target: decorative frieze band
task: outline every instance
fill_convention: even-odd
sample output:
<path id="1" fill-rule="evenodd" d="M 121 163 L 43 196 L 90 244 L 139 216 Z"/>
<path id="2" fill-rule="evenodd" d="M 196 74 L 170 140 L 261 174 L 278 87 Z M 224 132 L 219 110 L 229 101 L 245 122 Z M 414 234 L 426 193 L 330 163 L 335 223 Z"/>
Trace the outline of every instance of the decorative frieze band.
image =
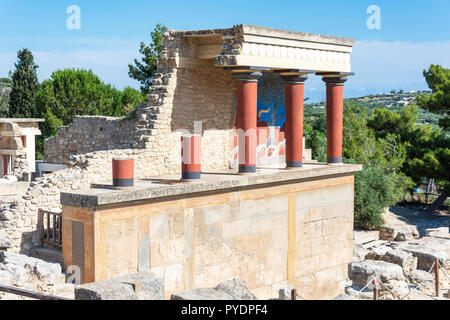
<path id="1" fill-rule="evenodd" d="M 271 57 L 287 59 L 292 59 L 308 61 L 326 62 L 348 64 L 350 63 L 350 53 L 310 49 L 305 49 L 282 46 L 277 46 L 253 43 L 244 43 L 242 49 L 243 54 L 248 56 Z"/>

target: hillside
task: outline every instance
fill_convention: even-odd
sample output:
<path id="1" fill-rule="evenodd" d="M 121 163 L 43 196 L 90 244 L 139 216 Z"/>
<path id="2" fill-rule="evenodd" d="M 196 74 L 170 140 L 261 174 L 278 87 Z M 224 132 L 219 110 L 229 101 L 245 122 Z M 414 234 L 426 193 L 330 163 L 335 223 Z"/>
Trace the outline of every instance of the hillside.
<path id="1" fill-rule="evenodd" d="M 345 103 L 357 104 L 368 107 L 370 111 L 376 108 L 387 108 L 391 110 L 398 110 L 408 105 L 414 104 L 418 95 L 430 93 L 427 91 L 419 91 L 403 92 L 401 91 L 397 92 L 393 91 L 391 93 L 387 93 L 374 95 L 369 95 L 356 98 L 349 98 L 344 100 Z M 312 119 L 316 118 L 325 113 L 325 101 L 319 103 L 305 104 L 305 118 L 312 120 Z M 419 107 L 419 123 L 426 124 L 437 125 L 439 119 L 439 115 L 431 113 Z"/>

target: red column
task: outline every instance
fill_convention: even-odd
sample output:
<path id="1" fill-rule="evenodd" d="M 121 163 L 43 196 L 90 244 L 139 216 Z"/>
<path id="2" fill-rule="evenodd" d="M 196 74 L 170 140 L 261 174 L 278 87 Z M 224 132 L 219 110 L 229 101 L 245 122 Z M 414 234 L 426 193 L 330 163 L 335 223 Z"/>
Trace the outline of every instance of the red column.
<path id="1" fill-rule="evenodd" d="M 182 136 L 181 141 L 182 148 L 181 152 L 182 160 L 182 180 L 195 180 L 201 178 L 201 135 L 190 135 L 188 136 Z"/>
<path id="2" fill-rule="evenodd" d="M 258 78 L 263 75 L 259 72 L 247 72 L 245 73 L 237 73 L 233 74 L 237 81 L 237 93 L 238 99 L 237 122 L 238 143 L 239 153 L 239 173 L 256 173 L 256 158 L 257 136 L 257 96 Z"/>
<path id="3" fill-rule="evenodd" d="M 343 128 L 343 92 L 344 84 L 347 79 L 339 77 L 331 78 L 324 77 L 323 79 L 326 84 L 326 93 L 327 97 L 326 101 L 327 125 L 327 146 L 328 164 L 342 164 L 342 150 Z"/>
<path id="4" fill-rule="evenodd" d="M 285 83 L 285 93 L 286 115 L 286 164 L 288 169 L 302 167 L 303 163 L 303 136 L 304 102 L 304 82 L 308 76 L 294 75 L 292 76 L 282 76 Z"/>
<path id="5" fill-rule="evenodd" d="M 134 184 L 134 160 L 131 158 L 114 158 L 112 161 L 113 183 L 113 186 L 118 187 L 132 187 Z"/>

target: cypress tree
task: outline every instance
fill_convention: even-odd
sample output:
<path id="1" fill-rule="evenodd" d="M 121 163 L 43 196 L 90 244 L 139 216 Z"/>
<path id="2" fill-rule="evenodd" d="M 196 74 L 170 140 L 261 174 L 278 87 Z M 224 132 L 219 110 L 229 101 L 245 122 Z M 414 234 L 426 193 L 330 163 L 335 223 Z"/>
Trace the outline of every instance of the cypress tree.
<path id="1" fill-rule="evenodd" d="M 12 76 L 13 86 L 10 95 L 10 99 L 9 116 L 15 118 L 32 118 L 37 116 L 37 111 L 35 105 L 35 95 L 39 88 L 39 84 L 36 72 L 38 67 L 34 62 L 34 57 L 29 49 L 18 50 L 17 56 L 18 60 L 15 66 L 15 70 Z"/>

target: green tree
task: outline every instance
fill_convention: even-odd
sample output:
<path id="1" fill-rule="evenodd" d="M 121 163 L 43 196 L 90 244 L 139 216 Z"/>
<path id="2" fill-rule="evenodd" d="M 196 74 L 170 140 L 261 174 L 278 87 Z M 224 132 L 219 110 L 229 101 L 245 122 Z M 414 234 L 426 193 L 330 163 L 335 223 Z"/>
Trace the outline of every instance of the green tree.
<path id="1" fill-rule="evenodd" d="M 325 134 L 327 133 L 327 122 L 326 115 L 327 114 L 323 113 L 319 115 L 319 116 L 314 122 L 312 126 L 314 130 L 316 130 Z"/>
<path id="2" fill-rule="evenodd" d="M 0 117 L 8 117 L 9 115 L 9 97 L 10 93 L 13 83 L 11 79 L 7 78 L 1 78 L 0 81 Z"/>
<path id="3" fill-rule="evenodd" d="M 429 125 L 417 126 L 409 132 L 407 139 L 409 142 L 407 149 L 407 160 L 404 165 L 403 171 L 409 176 L 413 178 L 416 183 L 419 184 L 422 178 L 434 178 L 437 186 L 450 195 L 450 137 L 439 129 L 435 129 Z"/>
<path id="4" fill-rule="evenodd" d="M 449 164 L 450 163 L 449 154 L 450 138 L 439 129 L 435 129 L 429 125 L 418 126 L 418 113 L 417 106 L 407 106 L 398 111 L 392 111 L 385 109 L 374 109 L 373 117 L 369 121 L 369 126 L 374 129 L 376 135 L 383 145 L 385 151 L 391 150 L 391 154 L 384 154 L 382 163 L 384 167 L 390 166 L 393 172 L 399 175 L 407 176 L 417 184 L 419 184 L 422 178 L 434 178 L 437 185 L 448 193 L 450 187 Z"/>
<path id="5" fill-rule="evenodd" d="M 327 162 L 327 138 L 325 133 L 315 130 L 310 125 L 306 123 L 304 127 L 305 138 L 306 146 L 312 150 L 312 158 L 320 162 Z"/>
<path id="6" fill-rule="evenodd" d="M 36 109 L 35 100 L 35 95 L 39 88 L 39 84 L 36 72 L 38 67 L 34 62 L 33 54 L 28 49 L 18 50 L 17 56 L 18 60 L 15 66 L 15 70 L 12 76 L 13 84 L 9 99 L 9 116 L 15 118 L 29 118 L 36 117 L 38 113 Z"/>
<path id="7" fill-rule="evenodd" d="M 355 220 L 359 226 L 370 228 L 377 228 L 383 223 L 382 214 L 387 206 L 394 204 L 413 188 L 412 178 L 408 177 L 401 171 L 406 159 L 406 144 L 402 141 L 400 133 L 405 126 L 402 122 L 410 123 L 411 112 L 406 112 L 404 118 L 400 113 L 394 113 L 385 109 L 380 109 L 369 116 L 368 108 L 352 103 L 346 103 L 344 119 L 343 155 L 347 162 L 363 163 L 363 171 L 355 176 Z M 391 128 L 393 122 L 397 127 Z M 378 126 L 375 131 L 374 125 Z"/>
<path id="8" fill-rule="evenodd" d="M 11 79 L 7 78 L 0 78 L 0 86 L 3 87 L 12 87 L 13 85 L 13 81 Z"/>
<path id="9" fill-rule="evenodd" d="M 424 70 L 424 76 L 430 89 L 432 90 L 432 94 L 423 94 L 417 98 L 418 105 L 429 111 L 443 116 L 439 121 L 439 125 L 447 132 L 450 128 L 450 69 L 437 65 L 431 65 L 428 70 Z"/>
<path id="10" fill-rule="evenodd" d="M 157 64 L 163 50 L 163 45 L 164 35 L 167 31 L 167 27 L 163 25 L 158 23 L 155 28 L 151 35 L 152 42 L 148 45 L 141 41 L 139 52 L 143 56 L 140 60 L 136 59 L 134 61 L 134 65 L 130 64 L 129 67 L 129 76 L 134 79 L 141 83 L 141 90 L 144 94 L 148 92 L 154 75 L 157 69 Z"/>
<path id="11" fill-rule="evenodd" d="M 356 104 L 346 103 L 344 113 L 343 145 L 343 154 L 344 158 L 353 160 L 366 166 L 376 165 L 381 157 L 381 150 L 377 144 L 377 142 L 374 131 L 368 125 L 369 118 L 368 115 L 368 110 L 366 107 L 362 107 Z"/>
<path id="12" fill-rule="evenodd" d="M 378 138 L 385 138 L 389 134 L 397 134 L 404 138 L 407 133 L 416 126 L 418 119 L 418 111 L 416 106 L 413 105 L 409 106 L 404 106 L 401 110 L 397 111 L 392 111 L 388 109 L 384 108 L 374 108 L 372 116 L 368 121 L 368 126 L 374 130 Z"/>
<path id="13" fill-rule="evenodd" d="M 140 91 L 128 86 L 123 89 L 122 95 L 121 102 L 124 107 L 124 110 L 125 114 L 129 114 L 131 112 L 140 104 L 146 101 L 147 97 L 147 95 L 141 93 Z"/>

